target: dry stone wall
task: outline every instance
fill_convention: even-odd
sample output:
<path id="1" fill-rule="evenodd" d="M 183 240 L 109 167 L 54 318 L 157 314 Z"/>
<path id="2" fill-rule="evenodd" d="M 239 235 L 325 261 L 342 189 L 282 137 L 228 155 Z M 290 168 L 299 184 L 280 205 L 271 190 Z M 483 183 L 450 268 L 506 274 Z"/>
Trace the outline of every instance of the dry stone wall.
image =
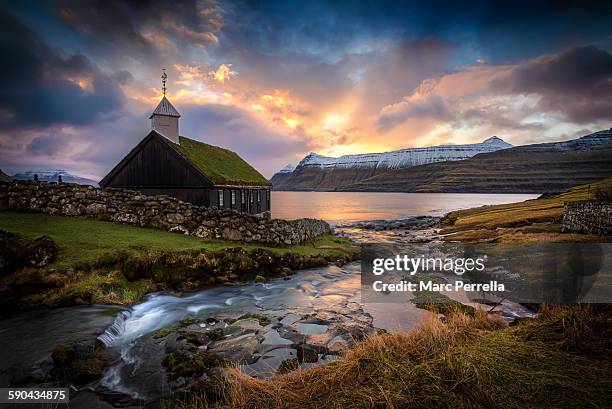
<path id="1" fill-rule="evenodd" d="M 563 230 L 567 232 L 577 232 L 604 235 L 608 235 L 612 234 L 612 202 L 584 201 L 566 202 L 564 207 Z"/>
<path id="2" fill-rule="evenodd" d="M 289 221 L 280 219 L 271 219 L 268 215 L 258 216 L 243 214 L 230 210 L 220 210 L 196 206 L 168 196 L 147 196 L 131 190 L 110 188 L 96 188 L 86 185 L 27 181 L 14 181 L 8 184 L 0 184 L 0 210 L 44 213 L 52 215 L 79 216 L 181 233 L 209 239 L 219 239 L 270 244 L 299 244 L 331 231 L 329 224 L 321 220 L 307 218 Z"/>

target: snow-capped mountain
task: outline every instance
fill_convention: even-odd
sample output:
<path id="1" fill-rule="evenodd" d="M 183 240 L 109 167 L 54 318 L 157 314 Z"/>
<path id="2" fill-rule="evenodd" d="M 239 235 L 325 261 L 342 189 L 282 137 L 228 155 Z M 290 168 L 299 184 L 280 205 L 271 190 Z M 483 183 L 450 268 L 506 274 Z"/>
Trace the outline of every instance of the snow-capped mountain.
<path id="1" fill-rule="evenodd" d="M 494 136 L 480 143 L 459 145 L 447 145 L 419 148 L 407 148 L 389 152 L 346 155 L 338 157 L 327 157 L 315 153 L 311 153 L 301 160 L 295 168 L 287 166 L 273 176 L 271 180 L 275 190 L 335 190 L 339 187 L 354 183 L 382 172 L 438 162 L 463 160 L 480 153 L 487 153 L 509 148 L 513 146 Z"/>
<path id="2" fill-rule="evenodd" d="M 288 164 L 283 167 L 283 168 L 278 171 L 278 173 L 290 173 L 294 171 L 296 167 L 291 164 Z"/>
<path id="3" fill-rule="evenodd" d="M 291 173 L 276 173 L 271 180 L 275 190 L 303 191 L 339 191 L 450 192 L 528 192 L 561 191 L 571 186 L 593 182 L 612 175 L 612 129 L 606 129 L 573 140 L 526 145 L 513 147 L 497 137 L 491 137 L 481 143 L 466 145 L 449 145 L 421 148 L 412 148 L 376 154 L 347 155 L 336 158 L 327 157 L 312 153 L 305 157 Z"/>
<path id="4" fill-rule="evenodd" d="M 327 157 L 312 152 L 299 162 L 296 168 L 312 167 L 323 168 L 349 168 L 358 167 L 394 169 L 402 168 L 437 162 L 462 160 L 480 153 L 492 152 L 503 149 L 511 148 L 512 146 L 496 136 L 492 136 L 480 143 L 459 145 L 446 145 L 418 148 L 408 148 L 389 152 L 347 155 L 337 157 Z"/>
<path id="5" fill-rule="evenodd" d="M 91 179 L 71 174 L 64 170 L 39 170 L 35 171 L 28 171 L 16 174 L 12 176 L 13 179 L 24 180 L 34 180 L 36 174 L 39 181 L 56 182 L 58 181 L 59 176 L 61 176 L 64 183 L 74 183 L 87 185 L 98 186 L 97 182 Z"/>

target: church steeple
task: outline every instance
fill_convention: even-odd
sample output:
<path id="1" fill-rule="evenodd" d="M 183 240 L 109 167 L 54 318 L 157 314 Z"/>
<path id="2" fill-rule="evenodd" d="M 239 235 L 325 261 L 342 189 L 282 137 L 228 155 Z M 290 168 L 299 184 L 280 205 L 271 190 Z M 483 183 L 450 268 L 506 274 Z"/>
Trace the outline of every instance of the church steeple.
<path id="1" fill-rule="evenodd" d="M 162 87 L 163 97 L 153 112 L 150 117 L 152 129 L 155 130 L 173 142 L 179 145 L 179 122 L 180 114 L 167 98 L 166 93 L 167 90 L 166 85 L 167 75 L 164 68 L 161 78 L 162 80 Z"/>

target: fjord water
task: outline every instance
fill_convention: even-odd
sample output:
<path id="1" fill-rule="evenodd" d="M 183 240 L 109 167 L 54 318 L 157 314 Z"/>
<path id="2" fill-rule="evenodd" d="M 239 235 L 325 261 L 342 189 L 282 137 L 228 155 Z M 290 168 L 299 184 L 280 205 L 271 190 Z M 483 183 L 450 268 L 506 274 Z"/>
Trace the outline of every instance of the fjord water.
<path id="1" fill-rule="evenodd" d="M 539 195 L 529 194 L 504 194 L 486 193 L 482 194 L 464 193 L 386 193 L 364 192 L 285 192 L 273 191 L 272 196 L 272 214 L 273 218 L 294 219 L 306 217 L 323 219 L 331 223 L 342 221 L 383 220 L 399 219 L 414 216 L 441 216 L 451 211 L 489 205 L 517 202 L 535 198 Z"/>

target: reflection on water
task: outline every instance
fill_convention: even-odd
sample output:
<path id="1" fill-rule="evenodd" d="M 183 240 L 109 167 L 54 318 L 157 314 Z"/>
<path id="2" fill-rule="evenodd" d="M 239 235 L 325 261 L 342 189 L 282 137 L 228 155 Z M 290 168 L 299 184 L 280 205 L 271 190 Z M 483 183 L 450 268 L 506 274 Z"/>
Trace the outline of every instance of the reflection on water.
<path id="1" fill-rule="evenodd" d="M 276 218 L 293 219 L 305 217 L 319 218 L 329 222 L 363 220 L 396 219 L 420 215 L 441 216 L 451 211 L 487 205 L 517 202 L 535 198 L 539 195 L 527 194 L 484 194 L 462 193 L 385 193 L 363 192 L 278 192 L 274 191 L 272 195 L 272 215 Z"/>

